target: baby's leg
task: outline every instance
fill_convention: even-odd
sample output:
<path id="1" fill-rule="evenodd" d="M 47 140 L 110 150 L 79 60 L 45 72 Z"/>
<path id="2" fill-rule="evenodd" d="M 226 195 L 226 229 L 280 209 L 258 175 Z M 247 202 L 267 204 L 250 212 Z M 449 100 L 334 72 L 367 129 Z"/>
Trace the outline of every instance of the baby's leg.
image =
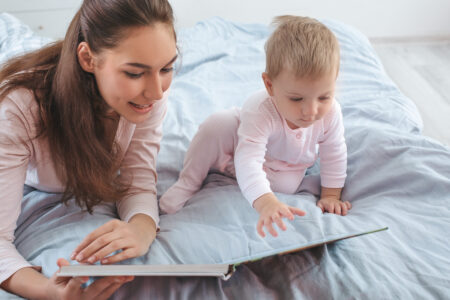
<path id="1" fill-rule="evenodd" d="M 199 127 L 198 131 L 191 142 L 185 157 L 183 168 L 176 183 L 167 190 L 160 199 L 160 208 L 167 213 L 175 213 L 184 206 L 185 202 L 195 194 L 200 188 L 210 169 L 216 169 L 223 172 L 227 164 L 233 157 L 235 147 L 237 143 L 237 131 L 239 123 L 239 112 L 235 109 L 232 109 L 216 113 L 207 118 Z"/>

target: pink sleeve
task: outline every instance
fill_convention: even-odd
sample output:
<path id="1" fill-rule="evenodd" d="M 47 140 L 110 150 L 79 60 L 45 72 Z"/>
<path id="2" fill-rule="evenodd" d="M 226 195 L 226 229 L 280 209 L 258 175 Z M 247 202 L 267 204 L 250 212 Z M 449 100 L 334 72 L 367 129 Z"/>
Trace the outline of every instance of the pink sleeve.
<path id="1" fill-rule="evenodd" d="M 244 106 L 241 112 L 241 122 L 238 131 L 238 144 L 235 153 L 235 160 L 236 177 L 242 193 L 252 206 L 255 200 L 264 194 L 272 192 L 269 182 L 263 169 L 263 165 L 265 161 L 266 147 L 269 137 L 273 130 L 272 114 L 268 110 L 268 108 L 255 101 L 248 101 Z"/>
<path id="2" fill-rule="evenodd" d="M 320 172 L 321 180 L 321 184 L 323 187 L 334 188 L 342 188 L 344 185 L 346 177 L 347 161 L 347 149 L 345 141 L 344 132 L 343 118 L 340 105 L 335 99 L 334 102 L 333 107 L 324 120 L 324 132 L 323 136 L 319 142 Z"/>
<path id="3" fill-rule="evenodd" d="M 148 215 L 154 220 L 158 227 L 159 222 L 159 218 L 156 188 L 157 175 L 156 172 L 156 158 L 160 148 L 160 143 L 162 136 L 162 124 L 167 111 L 167 101 L 168 93 L 166 92 L 164 96 L 154 107 L 149 119 L 140 124 L 137 124 L 129 146 L 125 155 L 120 169 L 121 175 L 131 180 L 131 195 L 117 203 L 118 212 L 121 219 L 127 222 L 136 214 L 141 213 Z"/>
<path id="4" fill-rule="evenodd" d="M 0 283 L 4 281 L 21 268 L 31 266 L 16 249 L 13 243 L 17 220 L 20 214 L 23 191 L 27 168 L 32 149 L 29 139 L 30 132 L 35 132 L 34 127 L 28 123 L 30 116 L 25 115 L 13 101 L 8 98 L 4 98 L 0 104 L 0 204 L 1 202 L 0 217 Z"/>

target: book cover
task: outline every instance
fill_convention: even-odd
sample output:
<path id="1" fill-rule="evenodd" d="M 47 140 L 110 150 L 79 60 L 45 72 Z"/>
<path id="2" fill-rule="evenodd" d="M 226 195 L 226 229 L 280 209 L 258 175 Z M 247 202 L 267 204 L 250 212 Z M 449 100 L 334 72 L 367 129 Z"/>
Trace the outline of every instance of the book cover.
<path id="1" fill-rule="evenodd" d="M 219 264 L 178 264 L 156 265 L 74 265 L 61 267 L 57 276 L 62 277 L 87 276 L 162 276 L 191 277 L 218 277 L 227 280 L 235 271 L 239 265 L 259 260 L 268 257 L 276 255 L 282 255 L 297 252 L 319 246 L 350 238 L 382 231 L 387 230 L 387 226 L 367 231 L 341 234 L 330 236 L 320 240 L 314 241 L 301 245 L 295 245 L 281 249 L 277 249 L 269 251 L 252 256 L 244 257 L 237 260 Z"/>

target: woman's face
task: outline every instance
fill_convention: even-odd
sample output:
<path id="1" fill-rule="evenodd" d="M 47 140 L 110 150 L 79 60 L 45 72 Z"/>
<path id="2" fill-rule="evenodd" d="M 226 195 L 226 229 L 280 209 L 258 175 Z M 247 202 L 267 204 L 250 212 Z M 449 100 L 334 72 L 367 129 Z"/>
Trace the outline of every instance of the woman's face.
<path id="1" fill-rule="evenodd" d="M 173 66 L 177 56 L 175 37 L 170 27 L 160 22 L 153 25 L 129 29 L 126 34 L 126 38 L 121 41 L 115 48 L 102 51 L 98 56 L 94 55 L 93 72 L 101 95 L 111 109 L 132 123 L 140 123 L 147 119 L 155 103 L 163 98 L 163 94 L 170 86 L 173 75 Z"/>

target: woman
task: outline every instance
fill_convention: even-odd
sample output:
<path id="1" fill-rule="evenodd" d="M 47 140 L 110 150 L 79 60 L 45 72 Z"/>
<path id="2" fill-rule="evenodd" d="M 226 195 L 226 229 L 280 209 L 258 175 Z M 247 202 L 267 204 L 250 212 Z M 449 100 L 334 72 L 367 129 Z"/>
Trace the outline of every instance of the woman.
<path id="1" fill-rule="evenodd" d="M 108 222 L 89 234 L 73 252 L 70 258 L 82 263 L 100 263 L 107 264 L 142 255 L 147 252 L 156 235 L 158 220 L 155 161 L 162 133 L 161 129 L 167 106 L 167 91 L 171 83 L 173 67 L 177 54 L 172 10 L 167 0 L 85 0 L 70 25 L 64 40 L 7 62 L 0 72 L 0 199 L 2 207 L 0 214 L 0 282 L 3 289 L 26 298 L 47 299 L 106 299 L 125 282 L 133 277 L 110 277 L 97 280 L 84 290 L 81 286 L 88 278 L 47 278 L 40 273 L 20 255 L 13 244 L 16 223 L 20 210 L 24 183 L 45 192 L 63 192 L 62 201 L 66 202 L 73 197 L 79 206 L 91 213 L 94 206 L 106 202 L 115 202 L 121 219 Z M 58 266 L 70 264 L 64 259 L 58 259 Z"/>

